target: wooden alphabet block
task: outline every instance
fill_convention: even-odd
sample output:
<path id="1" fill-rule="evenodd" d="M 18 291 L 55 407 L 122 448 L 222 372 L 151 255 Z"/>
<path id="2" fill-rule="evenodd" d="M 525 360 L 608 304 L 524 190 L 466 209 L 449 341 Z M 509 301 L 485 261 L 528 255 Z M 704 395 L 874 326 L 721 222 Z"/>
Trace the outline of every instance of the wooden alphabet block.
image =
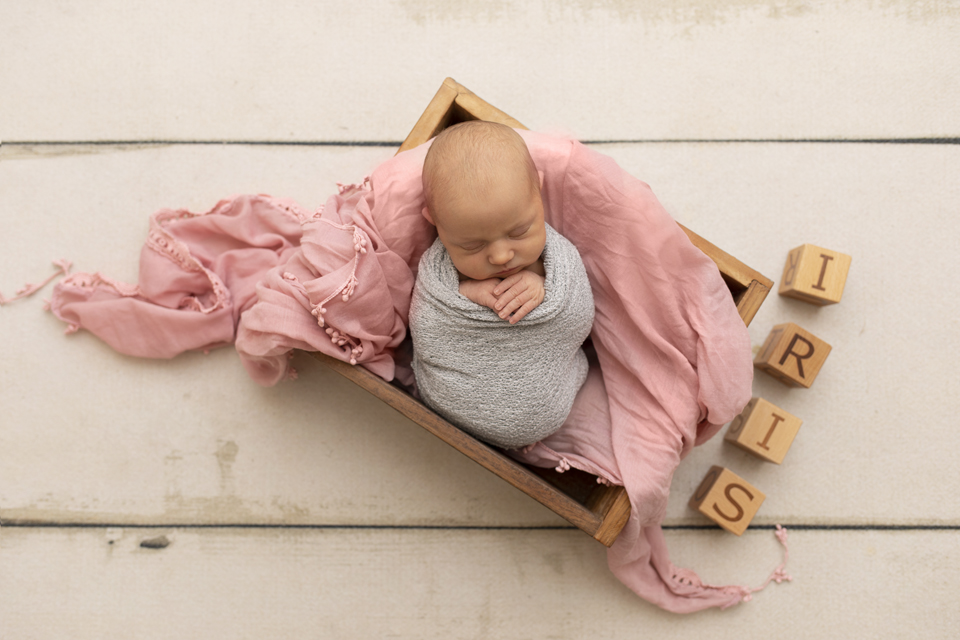
<path id="1" fill-rule="evenodd" d="M 809 244 L 805 244 L 790 251 L 785 266 L 778 294 L 822 306 L 840 302 L 852 258 L 848 255 Z"/>
<path id="2" fill-rule="evenodd" d="M 765 498 L 764 494 L 728 469 L 715 465 L 710 470 L 689 502 L 690 507 L 698 511 L 717 523 L 721 527 L 739 536 L 744 532 L 755 515 Z"/>
<path id="3" fill-rule="evenodd" d="M 830 345 L 793 323 L 786 323 L 775 326 L 771 331 L 754 361 L 755 367 L 767 373 L 788 386 L 798 386 L 808 388 L 812 385 L 832 348 Z"/>
<path id="4" fill-rule="evenodd" d="M 724 439 L 765 460 L 778 464 L 782 462 L 802 424 L 802 420 L 762 398 L 754 397 L 730 424 Z"/>

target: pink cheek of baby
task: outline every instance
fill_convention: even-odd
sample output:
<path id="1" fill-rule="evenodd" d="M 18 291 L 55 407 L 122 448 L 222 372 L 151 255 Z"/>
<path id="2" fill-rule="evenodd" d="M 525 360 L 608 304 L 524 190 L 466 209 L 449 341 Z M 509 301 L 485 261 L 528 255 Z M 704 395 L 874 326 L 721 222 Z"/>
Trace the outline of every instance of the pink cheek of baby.
<path id="1" fill-rule="evenodd" d="M 454 265 L 462 276 L 474 280 L 484 280 L 494 277 L 495 269 L 484 259 L 473 256 L 461 256 L 454 257 Z"/>

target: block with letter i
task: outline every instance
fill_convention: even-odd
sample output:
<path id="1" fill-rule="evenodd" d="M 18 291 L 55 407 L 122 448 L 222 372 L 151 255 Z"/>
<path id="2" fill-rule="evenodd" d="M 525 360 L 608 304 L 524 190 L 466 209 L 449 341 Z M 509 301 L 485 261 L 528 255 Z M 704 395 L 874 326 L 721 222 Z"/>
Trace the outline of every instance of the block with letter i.
<path id="1" fill-rule="evenodd" d="M 724 439 L 765 460 L 778 464 L 782 462 L 802 424 L 802 420 L 762 398 L 754 397 L 730 424 Z"/>
<path id="2" fill-rule="evenodd" d="M 769 334 L 754 361 L 755 367 L 767 373 L 787 385 L 809 388 L 813 383 L 831 350 L 830 345 L 793 323 L 786 323 L 775 326 Z"/>
<path id="3" fill-rule="evenodd" d="M 841 298 L 852 258 L 848 255 L 809 244 L 805 244 L 790 251 L 788 256 L 779 290 L 780 295 L 790 297 L 821 306 L 838 303 Z"/>
<path id="4" fill-rule="evenodd" d="M 724 529 L 739 536 L 744 532 L 755 515 L 765 498 L 764 494 L 743 479 L 727 469 L 715 465 L 710 470 L 689 502 L 689 506 L 712 520 Z"/>

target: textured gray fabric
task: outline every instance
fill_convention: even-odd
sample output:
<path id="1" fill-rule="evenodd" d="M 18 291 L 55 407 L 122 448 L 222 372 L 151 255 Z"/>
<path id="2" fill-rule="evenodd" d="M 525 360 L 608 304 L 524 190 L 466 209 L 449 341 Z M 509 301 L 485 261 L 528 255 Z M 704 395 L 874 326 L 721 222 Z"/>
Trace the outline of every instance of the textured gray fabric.
<path id="1" fill-rule="evenodd" d="M 542 303 L 514 326 L 499 318 L 493 310 L 475 303 L 460 294 L 458 272 L 438 239 L 422 257 L 408 317 L 414 352 L 413 367 L 420 396 L 430 407 L 464 430 L 481 440 L 506 448 L 517 448 L 534 443 L 556 431 L 564 422 L 589 369 L 581 345 L 591 331 L 594 315 L 593 297 L 584 265 L 575 247 L 549 225 L 543 258 L 545 271 L 545 296 Z"/>

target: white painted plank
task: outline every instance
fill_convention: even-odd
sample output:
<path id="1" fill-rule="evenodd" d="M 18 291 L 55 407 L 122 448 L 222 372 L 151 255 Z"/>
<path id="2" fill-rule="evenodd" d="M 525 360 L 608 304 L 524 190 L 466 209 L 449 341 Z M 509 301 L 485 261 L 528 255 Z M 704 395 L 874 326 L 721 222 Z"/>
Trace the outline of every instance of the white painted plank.
<path id="1" fill-rule="evenodd" d="M 0 25 L 0 120 L 5 140 L 141 140 L 145 139 L 314 140 L 399 140 L 406 134 L 444 77 L 451 76 L 534 129 L 561 128 L 587 139 L 875 138 L 960 135 L 960 7 L 950 2 L 916 2 L 912 0 L 787 2 L 685 0 L 671 3 L 601 2 L 422 2 L 411 0 L 287 2 L 128 2 L 108 0 L 82 4 L 45 1 L 5 4 Z"/>
<path id="2" fill-rule="evenodd" d="M 820 310 L 772 294 L 750 329 L 756 346 L 773 324 L 793 320 L 831 343 L 835 348 L 812 390 L 788 390 L 758 372 L 754 391 L 804 419 L 805 424 L 782 467 L 760 463 L 716 440 L 695 452 L 676 474 L 668 523 L 702 522 L 684 505 L 710 464 L 725 463 L 769 494 L 757 522 L 959 524 L 960 492 L 951 454 L 960 443 L 951 417 L 960 413 L 953 356 L 958 350 L 956 280 L 932 276 L 933 265 L 957 265 L 951 243 L 960 225 L 954 215 L 960 155 L 956 146 L 906 145 L 602 145 L 628 169 L 648 181 L 679 220 L 776 280 L 789 248 L 811 241 L 855 256 L 843 302 Z M 353 387 L 304 358 L 300 381 L 265 390 L 250 383 L 229 349 L 162 362 L 120 357 L 87 334 L 62 337 L 62 326 L 31 300 L 1 309 L 0 406 L 4 406 L 4 428 L 0 430 L 0 516 L 46 522 L 553 525 L 562 521 Z M 326 199 L 336 180 L 355 181 L 393 150 L 382 148 L 170 147 L 77 154 L 30 156 L 24 148 L 4 146 L 0 158 L 0 204 L 5 228 L 0 236 L 0 285 L 5 293 L 45 271 L 48 258 L 74 257 L 78 267 L 133 280 L 148 213 L 165 205 L 204 209 L 231 192 L 267 192 L 293 196 L 309 208 Z"/>
<path id="3" fill-rule="evenodd" d="M 5 640 L 120 637 L 153 638 L 300 638 L 625 638 L 685 635 L 723 639 L 857 637 L 952 638 L 960 619 L 955 597 L 960 587 L 960 550 L 956 532 L 792 532 L 789 571 L 795 581 L 771 586 L 751 601 L 729 609 L 680 618 L 639 600 L 608 573 L 602 548 L 574 532 L 338 530 L 127 530 L 111 545 L 105 530 L 4 528 L 0 548 L 4 577 L 0 584 L 0 610 Z M 706 582 L 761 584 L 781 556 L 770 530 L 735 538 L 718 532 L 668 532 L 675 561 L 698 569 Z M 162 533 L 173 541 L 162 551 L 139 548 L 140 539 Z"/>

